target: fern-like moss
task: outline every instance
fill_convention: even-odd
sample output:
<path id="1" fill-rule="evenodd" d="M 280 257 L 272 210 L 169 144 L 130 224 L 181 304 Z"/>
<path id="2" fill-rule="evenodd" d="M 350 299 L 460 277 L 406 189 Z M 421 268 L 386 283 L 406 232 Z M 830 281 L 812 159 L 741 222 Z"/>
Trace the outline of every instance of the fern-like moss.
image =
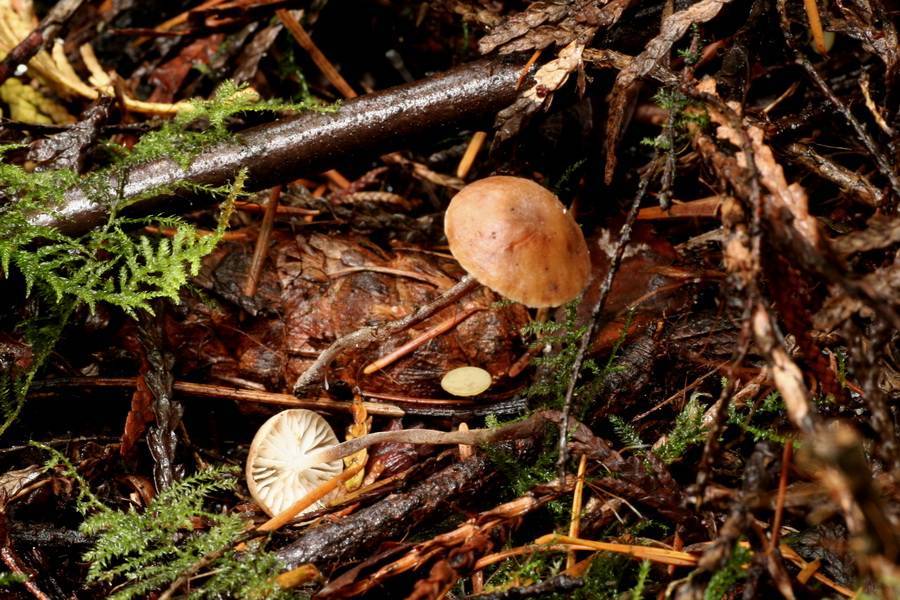
<path id="1" fill-rule="evenodd" d="M 50 453 L 49 467 L 61 467 L 78 485 L 77 509 L 87 516 L 80 527 L 81 532 L 93 538 L 93 544 L 83 557 L 89 565 L 87 579 L 91 582 L 119 584 L 110 598 L 116 600 L 147 597 L 151 592 L 163 589 L 204 559 L 211 558 L 206 572 L 197 574 L 202 583 L 191 590 L 190 598 L 238 598 L 244 600 L 276 599 L 288 593 L 277 585 L 275 578 L 281 567 L 275 556 L 257 546 L 240 554 L 234 549 L 235 543 L 247 529 L 247 523 L 238 516 L 211 511 L 206 508 L 207 498 L 213 494 L 233 490 L 237 478 L 232 468 L 211 468 L 187 477 L 161 493 L 141 512 L 132 508 L 126 511 L 113 510 L 102 503 L 90 490 L 86 482 L 62 454 L 45 445 L 35 444 Z M 204 530 L 196 530 L 196 523 L 204 523 Z"/>
<path id="2" fill-rule="evenodd" d="M 706 429 L 703 423 L 703 415 L 706 408 L 698 401 L 704 394 L 694 393 L 676 418 L 675 424 L 672 430 L 666 437 L 666 441 L 654 450 L 654 454 L 665 463 L 671 463 L 679 459 L 690 446 L 701 443 L 706 439 Z"/>

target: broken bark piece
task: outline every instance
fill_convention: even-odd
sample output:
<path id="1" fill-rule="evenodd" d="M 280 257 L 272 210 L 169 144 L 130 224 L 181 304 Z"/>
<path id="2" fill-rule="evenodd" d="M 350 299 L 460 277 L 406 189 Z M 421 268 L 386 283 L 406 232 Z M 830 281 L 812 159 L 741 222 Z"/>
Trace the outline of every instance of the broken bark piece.
<path id="1" fill-rule="evenodd" d="M 347 561 L 360 559 L 373 553 L 379 544 L 390 539 L 402 539 L 417 525 L 461 502 L 473 492 L 483 493 L 485 487 L 497 475 L 488 458 L 477 454 L 470 459 L 450 466 L 434 474 L 407 492 L 392 494 L 374 505 L 342 520 L 306 530 L 297 540 L 276 552 L 287 568 L 310 562 L 324 571 Z"/>

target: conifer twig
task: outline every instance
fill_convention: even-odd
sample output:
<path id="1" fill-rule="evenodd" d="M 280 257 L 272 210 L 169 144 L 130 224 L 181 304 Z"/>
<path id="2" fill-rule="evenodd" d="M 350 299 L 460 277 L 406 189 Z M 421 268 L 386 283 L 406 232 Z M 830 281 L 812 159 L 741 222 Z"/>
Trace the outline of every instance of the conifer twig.
<path id="1" fill-rule="evenodd" d="M 572 366 L 568 384 L 565 395 L 560 423 L 559 454 L 557 466 L 560 479 L 564 479 L 567 457 L 568 427 L 575 389 L 590 343 L 597 326 L 598 317 L 604 306 L 612 286 L 613 279 L 623 258 L 625 249 L 630 239 L 632 228 L 637 216 L 641 201 L 646 193 L 647 188 L 657 169 L 658 162 L 655 157 L 648 173 L 642 178 L 633 200 L 628 214 L 620 232 L 613 255 L 610 259 L 607 274 L 601 285 L 598 297 L 591 310 L 588 326 L 582 338 Z"/>
<path id="2" fill-rule="evenodd" d="M 294 386 L 294 394 L 303 395 L 312 385 L 320 380 L 325 369 L 333 361 L 343 352 L 353 347 L 360 347 L 372 343 L 379 338 L 387 336 L 403 330 L 430 317 L 475 289 L 480 284 L 473 278 L 466 275 L 456 284 L 442 293 L 442 294 L 407 317 L 378 326 L 367 326 L 359 329 L 338 339 L 327 348 L 321 352 L 313 364 L 299 376 Z"/>

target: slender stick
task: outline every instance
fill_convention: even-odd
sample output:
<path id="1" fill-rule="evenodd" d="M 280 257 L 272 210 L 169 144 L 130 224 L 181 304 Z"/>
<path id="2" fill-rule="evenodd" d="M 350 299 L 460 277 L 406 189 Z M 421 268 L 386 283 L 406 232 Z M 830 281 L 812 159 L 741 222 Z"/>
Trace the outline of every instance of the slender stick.
<path id="1" fill-rule="evenodd" d="M 602 542 L 553 534 L 548 534 L 535 540 L 536 545 L 552 545 L 565 544 L 574 549 L 580 549 L 597 550 L 622 554 L 637 559 L 642 559 L 665 564 L 680 566 L 695 566 L 698 562 L 698 558 L 694 555 L 684 552 L 653 547 L 616 543 Z"/>
<path id="2" fill-rule="evenodd" d="M 474 446 L 481 446 L 502 441 L 532 437 L 548 422 L 559 418 L 560 413 L 548 410 L 534 413 L 527 419 L 510 423 L 501 427 L 466 430 L 446 431 L 422 429 L 408 429 L 377 432 L 354 438 L 333 446 L 329 446 L 309 453 L 302 462 L 306 465 L 315 465 L 338 460 L 378 443 L 402 443 L 420 445 L 455 445 L 462 444 Z"/>
<path id="3" fill-rule="evenodd" d="M 474 313 L 484 309 L 480 307 L 469 307 L 461 312 L 439 323 L 401 346 L 395 350 L 371 363 L 364 368 L 363 373 L 369 375 L 390 365 L 412 352 L 429 341 L 454 328 Z"/>
<path id="4" fill-rule="evenodd" d="M 792 457 L 793 443 L 790 439 L 785 442 L 782 459 L 782 466 L 776 500 L 775 512 L 771 530 L 771 535 L 768 550 L 769 553 L 773 552 L 778 546 L 779 542 L 781 525 L 783 515 L 789 471 Z"/>
<path id="5" fill-rule="evenodd" d="M 0 64 L 0 84 L 16 74 L 19 66 L 27 64 L 41 49 L 51 44 L 57 36 L 63 26 L 81 5 L 84 0 L 61 0 L 47 14 L 36 29 L 34 30 L 9 51 Z"/>
<path id="6" fill-rule="evenodd" d="M 304 408 L 317 411 L 348 412 L 352 411 L 352 404 L 323 397 L 311 399 L 300 399 L 290 394 L 233 388 L 225 386 L 176 381 L 172 388 L 177 392 L 193 396 L 273 405 L 294 408 Z M 32 396 L 44 395 L 48 389 L 73 387 L 92 387 L 133 388 L 135 384 L 135 377 L 112 378 L 76 377 L 75 378 L 53 379 L 36 382 L 31 391 Z M 406 414 L 404 410 L 396 405 L 378 402 L 364 402 L 364 406 L 369 414 L 396 418 L 400 418 Z"/>
<path id="7" fill-rule="evenodd" d="M 560 426 L 559 455 L 557 466 L 560 479 L 564 479 L 567 456 L 568 423 L 576 385 L 593 335 L 597 327 L 598 317 L 604 306 L 612 286 L 613 279 L 621 263 L 625 248 L 630 240 L 632 228 L 638 213 L 640 203 L 656 170 L 655 165 L 650 172 L 642 180 L 635 195 L 625 222 L 621 229 L 619 237 L 605 278 L 601 285 L 599 295 L 592 309 L 588 327 L 583 336 L 573 363 L 565 396 Z"/>
<path id="8" fill-rule="evenodd" d="M 332 85 L 346 98 L 354 98 L 358 95 L 315 44 L 309 35 L 298 21 L 285 9 L 279 9 L 275 13 L 281 21 L 302 48 L 308 53 L 315 64 Z"/>
<path id="9" fill-rule="evenodd" d="M 466 275 L 456 284 L 429 303 L 421 307 L 414 313 L 401 319 L 379 326 L 366 326 L 340 338 L 319 354 L 315 362 L 303 373 L 299 376 L 294 386 L 294 394 L 303 396 L 311 386 L 320 380 L 325 369 L 343 352 L 351 348 L 357 348 L 368 345 L 379 339 L 403 330 L 430 317 L 472 291 L 479 285 L 476 280 Z"/>
<path id="10" fill-rule="evenodd" d="M 275 531 L 288 524 L 300 513 L 330 493 L 338 486 L 352 477 L 362 470 L 365 464 L 360 463 L 345 470 L 341 473 L 322 483 L 266 522 L 257 527 L 257 532 L 270 532 Z"/>
<path id="11" fill-rule="evenodd" d="M 456 177 L 460 179 L 465 179 L 484 143 L 488 134 L 484 131 L 476 131 L 473 135 L 457 168 L 456 173 Z"/>
<path id="12" fill-rule="evenodd" d="M 579 537 L 580 531 L 580 521 L 583 502 L 583 494 L 587 462 L 587 454 L 582 454 L 579 464 L 573 498 L 569 531 L 569 536 L 575 538 Z M 576 563 L 576 558 L 575 551 L 570 549 L 567 554 L 567 569 L 573 568 Z"/>
<path id="13" fill-rule="evenodd" d="M 815 48 L 818 53 L 822 55 L 827 55 L 828 50 L 826 44 L 820 16 L 816 0 L 804 0 L 804 6 L 809 22 L 809 26 Z"/>
<path id="14" fill-rule="evenodd" d="M 349 157 L 360 159 L 367 153 L 374 156 L 409 145 L 414 140 L 484 118 L 511 104 L 517 93 L 516 84 L 523 62 L 521 57 L 503 57 L 469 63 L 429 78 L 349 100 L 338 109 L 330 112 L 309 111 L 246 130 L 238 134 L 237 141 L 224 143 L 202 151 L 187 168 L 170 158 L 163 158 L 133 167 L 123 177 L 111 177 L 107 189 L 101 192 L 76 186 L 66 191 L 64 200 L 51 211 L 35 213 L 29 217 L 30 224 L 54 227 L 66 234 L 78 235 L 106 222 L 109 204 L 103 200 L 107 196 L 116 198 L 132 212 L 158 211 L 162 208 L 185 210 L 192 205 L 176 198 L 191 195 L 188 191 L 173 194 L 170 190 L 185 189 L 192 184 L 220 186 L 230 181 L 242 168 L 248 171 L 247 190 L 252 191 L 290 182 L 300 176 L 334 167 Z"/>

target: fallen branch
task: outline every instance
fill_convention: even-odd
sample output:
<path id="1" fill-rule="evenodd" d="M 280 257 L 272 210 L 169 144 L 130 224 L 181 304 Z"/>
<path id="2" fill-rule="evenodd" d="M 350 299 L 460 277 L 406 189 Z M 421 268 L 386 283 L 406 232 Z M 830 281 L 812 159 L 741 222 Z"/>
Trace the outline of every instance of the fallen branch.
<path id="1" fill-rule="evenodd" d="M 365 153 L 375 155 L 408 145 L 414 138 L 492 114 L 509 105 L 516 97 L 518 80 L 524 60 L 503 58 L 469 63 L 429 78 L 349 100 L 336 112 L 307 112 L 243 131 L 235 142 L 221 144 L 201 152 L 186 169 L 170 158 L 159 159 L 134 167 L 127 172 L 124 182 L 112 177 L 105 195 L 78 187 L 68 190 L 64 202 L 53 211 L 34 214 L 30 219 L 33 224 L 54 227 L 70 235 L 81 234 L 105 222 L 109 207 L 95 198 L 106 195 L 116 197 L 121 189 L 120 202 L 136 213 L 172 206 L 178 195 L 160 194 L 159 190 L 198 185 L 219 186 L 226 184 L 243 168 L 248 174 L 247 190 L 258 190 L 289 182 L 306 173 L 314 173 L 334 166 L 343 160 Z M 190 206 L 182 199 L 181 208 Z"/>

